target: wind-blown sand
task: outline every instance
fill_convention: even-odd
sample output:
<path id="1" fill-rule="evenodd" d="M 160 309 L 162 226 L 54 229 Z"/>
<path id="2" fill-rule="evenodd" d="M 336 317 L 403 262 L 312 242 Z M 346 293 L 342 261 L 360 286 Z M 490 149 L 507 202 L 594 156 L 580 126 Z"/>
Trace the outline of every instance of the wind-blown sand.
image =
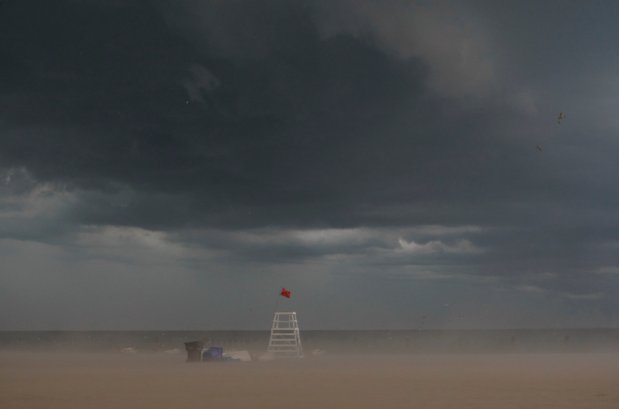
<path id="1" fill-rule="evenodd" d="M 147 409 L 220 408 L 418 408 L 423 409 L 446 408 L 462 409 L 553 408 L 619 408 L 619 355 L 600 354 L 456 355 L 325 356 L 318 358 L 281 362 L 222 363 L 184 363 L 184 355 L 146 354 L 103 354 L 6 352 L 0 352 L 0 409 L 89 409 L 108 408 Z"/>

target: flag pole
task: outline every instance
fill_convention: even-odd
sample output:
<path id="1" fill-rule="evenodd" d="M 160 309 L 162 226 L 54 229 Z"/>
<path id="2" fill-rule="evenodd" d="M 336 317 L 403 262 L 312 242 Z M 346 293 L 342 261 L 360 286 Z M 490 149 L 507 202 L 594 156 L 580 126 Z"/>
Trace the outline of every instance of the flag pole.
<path id="1" fill-rule="evenodd" d="M 274 307 L 274 313 L 278 311 L 277 310 L 279 305 L 279 295 L 276 299 Z"/>

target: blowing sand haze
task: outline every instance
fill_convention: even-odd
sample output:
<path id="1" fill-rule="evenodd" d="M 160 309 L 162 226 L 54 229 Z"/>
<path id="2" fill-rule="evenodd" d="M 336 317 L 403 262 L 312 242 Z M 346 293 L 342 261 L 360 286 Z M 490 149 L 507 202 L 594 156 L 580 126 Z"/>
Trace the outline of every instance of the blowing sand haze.
<path id="1" fill-rule="evenodd" d="M 606 354 L 460 355 L 432 355 L 346 356 L 288 361 L 237 363 L 185 363 L 183 357 L 160 354 L 137 354 L 129 355 L 109 354 L 1 352 L 0 357 L 0 408 L 7 409 L 97 409 L 125 408 L 146 409 L 243 408 L 286 409 L 291 407 L 306 408 L 362 409 L 366 408 L 473 409 L 557 408 L 566 409 L 616 409 L 619 405 L 619 356 Z"/>

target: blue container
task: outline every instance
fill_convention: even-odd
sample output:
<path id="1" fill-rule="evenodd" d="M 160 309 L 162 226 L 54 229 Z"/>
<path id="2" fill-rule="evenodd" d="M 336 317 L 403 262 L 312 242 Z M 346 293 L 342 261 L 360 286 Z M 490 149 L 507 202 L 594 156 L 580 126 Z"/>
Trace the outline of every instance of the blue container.
<path id="1" fill-rule="evenodd" d="M 205 361 L 221 361 L 223 358 L 223 348 L 221 347 L 210 347 L 205 351 L 203 352 L 202 356 L 202 360 Z"/>

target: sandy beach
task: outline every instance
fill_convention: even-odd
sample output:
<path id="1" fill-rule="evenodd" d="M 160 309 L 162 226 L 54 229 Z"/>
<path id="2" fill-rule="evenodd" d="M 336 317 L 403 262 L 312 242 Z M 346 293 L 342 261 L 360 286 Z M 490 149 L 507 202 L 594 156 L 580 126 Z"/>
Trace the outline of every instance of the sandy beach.
<path id="1" fill-rule="evenodd" d="M 619 408 L 619 356 L 606 354 L 448 355 L 327 356 L 293 361 L 234 363 L 185 363 L 185 355 L 137 354 L 34 353 L 0 351 L 0 407 L 4 409 L 54 409 L 147 408 L 151 409 L 216 408 L 441 408 L 473 409 L 544 408 Z"/>

